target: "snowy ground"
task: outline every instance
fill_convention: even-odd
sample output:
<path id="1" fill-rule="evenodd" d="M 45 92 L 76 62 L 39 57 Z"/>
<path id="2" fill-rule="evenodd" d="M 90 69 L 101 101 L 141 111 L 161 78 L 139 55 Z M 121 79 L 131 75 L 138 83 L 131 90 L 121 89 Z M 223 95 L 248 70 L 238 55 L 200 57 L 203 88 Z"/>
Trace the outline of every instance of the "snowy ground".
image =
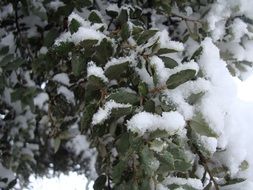
<path id="1" fill-rule="evenodd" d="M 70 175 L 69 176 L 61 174 L 59 178 L 50 178 L 52 179 L 44 178 L 39 178 L 35 179 L 34 177 L 31 178 L 31 182 L 30 189 L 33 190 L 59 190 L 57 189 L 64 190 L 83 190 L 85 189 L 87 184 L 87 180 L 84 176 L 78 175 L 75 173 L 70 173 Z M 245 109 L 250 109 L 251 106 L 253 109 L 253 76 L 243 82 L 237 79 L 235 79 L 235 81 L 238 87 L 238 97 L 243 101 L 247 108 Z M 248 186 L 252 188 L 251 184 L 246 183 L 244 187 Z M 92 189 L 93 183 L 90 183 L 89 188 L 90 189 Z"/>

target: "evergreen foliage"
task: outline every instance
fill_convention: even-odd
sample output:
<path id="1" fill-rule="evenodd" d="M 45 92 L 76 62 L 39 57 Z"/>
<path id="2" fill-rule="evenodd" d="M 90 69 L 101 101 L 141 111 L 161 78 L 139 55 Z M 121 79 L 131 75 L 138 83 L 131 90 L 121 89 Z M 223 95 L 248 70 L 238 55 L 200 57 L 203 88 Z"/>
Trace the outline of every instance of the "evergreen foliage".
<path id="1" fill-rule="evenodd" d="M 245 47 L 252 37 L 252 18 L 240 10 L 240 4 L 228 7 L 233 12 L 217 24 L 224 24 L 224 33 L 219 35 L 212 27 L 211 18 L 217 2 L 213 0 L 102 0 L 75 0 L 71 1 L 29 0 L 2 0 L 0 4 L 1 13 L 0 22 L 0 94 L 0 188 L 11 189 L 17 182 L 26 186 L 31 174 L 48 175 L 49 170 L 60 172 L 76 171 L 80 173 L 85 173 L 88 178 L 95 181 L 94 190 L 111 189 L 119 190 L 136 189 L 144 190 L 155 189 L 184 189 L 188 190 L 201 189 L 209 190 L 244 181 L 239 174 L 248 169 L 248 160 L 242 160 L 237 166 L 238 170 L 233 173 L 228 165 L 219 159 L 227 149 L 228 145 L 222 145 L 220 138 L 224 137 L 223 129 L 213 124 L 203 106 L 210 93 L 215 93 L 215 79 L 210 73 L 216 69 L 217 63 L 210 68 L 205 67 L 206 55 L 218 51 L 221 57 L 214 58 L 212 62 L 221 63 L 221 70 L 242 79 L 251 68 L 252 63 L 250 59 L 238 58 L 234 49 L 241 45 Z M 85 151 L 86 145 L 73 143 L 77 136 L 88 140 L 90 149 Z M 235 28 L 239 25 L 245 25 L 248 30 L 240 35 Z M 95 158 L 96 173 L 90 165 Z"/>

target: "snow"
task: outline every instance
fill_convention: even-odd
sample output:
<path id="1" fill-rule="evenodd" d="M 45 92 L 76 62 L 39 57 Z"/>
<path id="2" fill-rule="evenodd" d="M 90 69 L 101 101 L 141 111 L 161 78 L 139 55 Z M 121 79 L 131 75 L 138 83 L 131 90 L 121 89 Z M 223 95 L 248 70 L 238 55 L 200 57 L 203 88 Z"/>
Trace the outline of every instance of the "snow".
<path id="1" fill-rule="evenodd" d="M 68 74 L 64 73 L 59 73 L 55 75 L 52 80 L 56 81 L 67 86 L 69 86 L 70 85 L 69 80 Z"/>
<path id="2" fill-rule="evenodd" d="M 15 179 L 15 177 L 13 173 L 8 169 L 5 167 L 0 163 L 0 179 L 4 179 L 6 178 L 8 180 L 7 183 L 5 183 L 1 181 L 0 182 L 0 188 L 7 188 L 7 184 L 13 180 Z"/>
<path id="3" fill-rule="evenodd" d="M 240 42 L 241 39 L 244 35 L 249 33 L 248 29 L 248 25 L 241 20 L 242 19 L 236 18 L 233 22 L 233 24 L 231 26 L 232 31 L 234 35 L 234 40 L 232 41 L 239 42 Z"/>
<path id="4" fill-rule="evenodd" d="M 8 4 L 4 6 L 0 7 L 0 21 L 9 15 L 13 13 L 13 7 L 11 3 Z"/>
<path id="5" fill-rule="evenodd" d="M 90 179 L 95 180 L 97 177 L 97 173 L 95 167 L 95 166 L 97 155 L 95 148 L 90 148 L 90 144 L 86 136 L 79 134 L 78 134 L 68 142 L 67 142 L 66 146 L 69 150 L 74 152 L 76 156 L 80 156 L 81 159 L 85 160 L 89 159 L 89 171 L 86 172 L 86 173 Z"/>
<path id="6" fill-rule="evenodd" d="M 72 43 L 77 44 L 82 41 L 87 40 L 96 40 L 101 41 L 104 37 L 105 39 L 105 35 L 91 28 L 89 28 L 79 27 L 78 31 L 72 34 L 72 36 L 70 32 L 68 32 L 63 34 L 55 41 L 55 45 L 60 45 L 61 42 L 74 42 Z"/>
<path id="7" fill-rule="evenodd" d="M 142 112 L 135 114 L 129 121 L 128 119 L 127 125 L 128 129 L 134 132 L 136 132 L 140 135 L 144 135 L 145 132 L 151 132 L 159 129 L 162 130 L 166 130 L 168 133 L 173 134 L 181 130 L 185 126 L 185 122 L 183 117 L 180 113 L 176 112 L 164 112 L 163 111 L 162 116 L 155 114 L 154 114 L 147 112 Z"/>
<path id="8" fill-rule="evenodd" d="M 201 136 L 200 137 L 200 141 L 201 143 L 210 154 L 212 154 L 216 152 L 217 144 L 217 139 L 213 137 Z"/>
<path id="9" fill-rule="evenodd" d="M 178 184 L 179 185 L 185 185 L 192 186 L 190 187 L 200 190 L 204 189 L 203 188 L 203 187 L 202 183 L 200 179 L 188 178 L 188 179 L 176 177 L 167 177 L 163 182 L 164 185 Z"/>
<path id="10" fill-rule="evenodd" d="M 116 103 L 115 101 L 111 100 L 107 102 L 106 102 L 104 106 L 103 107 L 103 108 L 100 107 L 98 111 L 93 115 L 92 122 L 93 125 L 101 124 L 107 119 L 108 119 L 111 113 L 112 109 L 119 108 L 127 108 L 132 106 L 129 104 L 124 104 Z"/>
<path id="11" fill-rule="evenodd" d="M 178 51 L 183 51 L 184 49 L 184 47 L 182 43 L 175 41 L 170 40 L 169 35 L 167 31 L 168 30 L 164 30 L 158 33 L 160 34 L 159 37 L 160 48 L 165 48 L 172 49 Z"/>
<path id="12" fill-rule="evenodd" d="M 53 9 L 55 11 L 60 7 L 64 6 L 65 4 L 61 1 L 57 0 L 53 0 L 55 1 L 50 1 L 52 2 L 48 3 L 49 8 Z"/>
<path id="13" fill-rule="evenodd" d="M 102 68 L 95 65 L 96 64 L 92 61 L 88 63 L 87 72 L 87 77 L 94 75 L 95 76 L 101 79 L 106 83 L 108 83 L 108 79 L 104 74 L 104 72 Z"/>
<path id="14" fill-rule="evenodd" d="M 67 100 L 73 104 L 75 104 L 75 100 L 74 93 L 64 86 L 60 86 L 57 90 L 57 93 L 60 94 L 64 95 Z"/>
<path id="15" fill-rule="evenodd" d="M 118 6 L 117 5 L 117 4 L 110 3 L 108 7 L 105 9 L 109 11 L 119 12 L 120 10 Z"/>
<path id="16" fill-rule="evenodd" d="M 55 40 L 55 45 L 59 45 L 63 42 L 72 42 L 76 44 L 84 40 L 98 40 L 99 43 L 103 38 L 106 38 L 106 36 L 102 33 L 96 30 L 98 30 L 104 24 L 97 24 L 91 25 L 91 23 L 90 22 L 83 19 L 82 17 L 75 13 L 72 13 L 69 17 L 69 23 L 71 23 L 71 20 L 74 19 L 78 21 L 81 26 L 78 29 L 78 31 L 72 34 L 69 32 L 68 32 L 61 34 L 61 36 Z"/>
<path id="17" fill-rule="evenodd" d="M 47 110 L 47 106 L 45 104 L 49 99 L 49 97 L 47 93 L 43 92 L 41 93 L 39 93 L 34 99 L 34 105 L 38 106 L 40 109 L 44 109 Z"/>

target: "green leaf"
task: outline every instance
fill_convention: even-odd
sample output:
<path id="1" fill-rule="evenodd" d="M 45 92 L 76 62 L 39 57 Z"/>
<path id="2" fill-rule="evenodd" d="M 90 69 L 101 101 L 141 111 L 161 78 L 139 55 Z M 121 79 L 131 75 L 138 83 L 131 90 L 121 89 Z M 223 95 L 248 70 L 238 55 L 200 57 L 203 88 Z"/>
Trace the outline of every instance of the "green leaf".
<path id="1" fill-rule="evenodd" d="M 72 19 L 69 26 L 69 29 L 71 33 L 72 34 L 78 31 L 78 30 L 81 25 L 76 19 Z"/>
<path id="2" fill-rule="evenodd" d="M 143 28 L 138 26 L 134 26 L 132 30 L 134 31 L 132 31 L 132 35 L 133 35 L 136 40 L 138 36 L 138 35 L 143 32 Z"/>
<path id="3" fill-rule="evenodd" d="M 9 51 L 9 46 L 5 46 L 1 48 L 0 51 L 0 55 L 3 55 L 8 53 Z"/>
<path id="4" fill-rule="evenodd" d="M 149 100 L 145 102 L 143 107 L 144 111 L 152 113 L 156 112 L 155 111 L 155 102 L 151 100 Z"/>
<path id="5" fill-rule="evenodd" d="M 146 83 L 142 81 L 142 82 L 139 83 L 138 88 L 138 92 L 140 95 L 141 96 L 146 96 L 149 92 L 148 86 L 147 83 Z"/>
<path id="6" fill-rule="evenodd" d="M 190 126 L 193 131 L 200 135 L 203 135 L 209 137 L 213 137 L 217 138 L 218 137 L 217 133 L 216 133 L 211 129 L 207 123 L 203 118 L 203 116 L 199 113 L 197 114 L 196 114 L 190 122 Z"/>
<path id="7" fill-rule="evenodd" d="M 89 51 L 89 49 L 94 47 L 98 42 L 98 40 L 94 39 L 86 39 L 88 40 L 83 40 L 82 43 L 81 41 L 79 45 L 83 47 L 83 49 L 84 47 L 86 51 L 85 52 L 86 54 L 88 49 Z M 91 56 L 90 54 L 89 57 Z"/>
<path id="8" fill-rule="evenodd" d="M 226 183 L 224 185 L 220 185 L 223 186 L 231 185 L 235 184 L 240 183 L 245 181 L 247 179 L 241 178 L 235 178 L 231 179 L 226 179 Z"/>
<path id="9" fill-rule="evenodd" d="M 121 10 L 116 22 L 121 26 L 124 26 L 122 25 L 128 21 L 128 11 L 125 9 L 121 9 Z"/>
<path id="10" fill-rule="evenodd" d="M 156 34 L 158 31 L 156 30 L 145 30 L 147 31 L 143 31 L 139 36 L 136 41 L 138 45 L 139 45 L 143 44 Z"/>
<path id="11" fill-rule="evenodd" d="M 194 78 L 196 74 L 196 71 L 194 70 L 189 69 L 187 70 L 183 70 L 170 76 L 166 83 L 167 87 L 167 88 L 172 89 L 173 89 L 182 84 Z"/>
<path id="12" fill-rule="evenodd" d="M 127 133 L 123 133 L 116 142 L 116 146 L 117 150 L 119 153 L 119 154 L 123 154 L 124 155 L 128 150 L 130 145 L 129 138 L 129 134 Z"/>
<path id="13" fill-rule="evenodd" d="M 54 153 L 55 153 L 59 150 L 61 142 L 61 139 L 60 138 L 56 138 L 53 140 L 54 144 L 53 142 L 54 149 Z"/>
<path id="14" fill-rule="evenodd" d="M 106 8 L 106 14 L 111 17 L 114 18 L 116 18 L 118 16 L 118 12 L 113 10 L 107 10 Z"/>
<path id="15" fill-rule="evenodd" d="M 100 78 L 96 76 L 92 75 L 88 77 L 88 84 L 92 87 L 90 88 L 94 88 L 94 90 L 97 89 L 103 89 L 101 88 L 105 87 L 105 85 L 104 81 Z"/>
<path id="16" fill-rule="evenodd" d="M 245 159 L 240 165 L 239 167 L 241 171 L 244 171 L 248 169 L 249 168 L 249 164 Z"/>
<path id="17" fill-rule="evenodd" d="M 107 177 L 104 175 L 102 175 L 98 177 L 95 181 L 93 187 L 94 190 L 101 190 L 105 188 Z"/>
<path id="18" fill-rule="evenodd" d="M 118 79 L 120 78 L 122 73 L 126 72 L 126 70 L 127 70 L 129 66 L 129 62 L 123 62 L 123 63 L 112 65 L 105 70 L 105 75 L 110 79 Z"/>
<path id="19" fill-rule="evenodd" d="M 44 40 L 44 46 L 49 47 L 50 47 L 54 44 L 55 40 L 58 35 L 58 31 L 56 29 L 52 29 L 45 35 Z"/>
<path id="20" fill-rule="evenodd" d="M 141 150 L 140 154 L 140 158 L 141 166 L 143 169 L 144 173 L 148 176 L 152 176 L 154 173 L 155 172 L 153 167 L 154 163 L 155 162 L 157 161 L 155 157 L 154 156 L 153 152 L 150 150 L 149 150 L 148 146 L 146 146 Z"/>
<path id="21" fill-rule="evenodd" d="M 158 138 L 166 138 L 170 136 L 170 134 L 168 134 L 168 132 L 164 130 L 158 130 L 160 129 L 156 130 L 152 132 L 149 134 L 149 138 L 150 140 Z"/>
<path id="22" fill-rule="evenodd" d="M 124 23 L 121 29 L 120 34 L 121 38 L 125 41 L 126 40 L 130 37 L 130 31 L 128 23 Z"/>
<path id="23" fill-rule="evenodd" d="M 191 105 L 193 105 L 197 103 L 201 98 L 204 94 L 204 92 L 200 92 L 200 93 L 190 95 L 187 99 L 187 102 Z"/>
<path id="24" fill-rule="evenodd" d="M 142 184 L 141 182 L 140 190 L 151 190 L 150 184 L 149 180 L 150 181 L 148 178 L 144 178 L 143 180 L 142 178 Z"/>
<path id="25" fill-rule="evenodd" d="M 161 56 L 160 57 L 164 63 L 165 67 L 168 68 L 172 69 L 176 67 L 177 65 L 178 67 L 178 63 L 173 59 L 169 57 Z"/>
<path id="26" fill-rule="evenodd" d="M 190 57 L 191 61 L 193 59 L 196 61 L 199 57 L 201 54 L 203 50 L 203 47 L 199 47 L 193 54 L 191 58 Z"/>
<path id="27" fill-rule="evenodd" d="M 105 38 L 104 38 L 98 46 L 96 46 L 96 51 L 93 58 L 97 65 L 100 66 L 104 66 L 109 59 L 113 54 L 113 47 L 111 42 Z"/>
<path id="28" fill-rule="evenodd" d="M 81 132 L 83 132 L 87 131 L 90 126 L 90 124 L 92 120 L 93 115 L 96 111 L 97 107 L 97 104 L 95 103 L 91 103 L 86 106 L 85 107 L 81 120 L 80 124 Z"/>
<path id="29" fill-rule="evenodd" d="M 190 163 L 183 160 L 175 160 L 174 164 L 175 166 L 175 171 L 184 172 L 186 172 L 192 168 L 192 165 Z"/>
<path id="30" fill-rule="evenodd" d="M 174 171 L 175 167 L 174 164 L 174 160 L 173 156 L 170 152 L 166 151 L 161 152 L 163 153 L 158 153 L 156 156 L 158 160 L 166 165 L 166 169 L 169 173 L 169 171 Z"/>
<path id="31" fill-rule="evenodd" d="M 90 22 L 95 23 L 102 23 L 102 19 L 100 17 L 97 13 L 96 11 L 92 11 L 89 16 L 88 19 Z"/>
<path id="32" fill-rule="evenodd" d="M 115 118 L 117 118 L 131 114 L 133 111 L 133 109 L 130 105 L 129 107 L 119 108 L 113 108 L 111 111 L 111 116 Z"/>
<path id="33" fill-rule="evenodd" d="M 136 94 L 128 92 L 123 90 L 119 90 L 118 92 L 113 93 L 109 95 L 107 99 L 110 100 L 114 100 L 116 102 L 124 104 L 130 104 L 134 105 L 139 103 L 139 98 Z"/>
<path id="34" fill-rule="evenodd" d="M 160 48 L 156 54 L 157 55 L 161 55 L 169 53 L 173 53 L 178 52 L 177 50 L 165 48 L 161 48 L 161 50 Z"/>
<path id="35" fill-rule="evenodd" d="M 10 71 L 18 69 L 19 67 L 25 63 L 25 60 L 21 58 L 16 58 L 16 59 L 10 62 L 4 67 L 3 67 L 6 71 Z"/>
<path id="36" fill-rule="evenodd" d="M 14 55 L 13 54 L 9 54 L 5 56 L 4 56 L 0 62 L 0 66 L 3 67 L 4 67 L 10 62 L 14 59 Z"/>
<path id="37" fill-rule="evenodd" d="M 127 163 L 125 161 L 121 160 L 113 167 L 112 175 L 112 179 L 115 184 L 116 184 L 120 183 L 121 179 L 122 179 L 124 170 L 127 168 Z"/>
<path id="38" fill-rule="evenodd" d="M 59 46 L 54 46 L 53 51 L 54 52 L 61 56 L 67 56 L 69 52 L 71 52 L 75 46 L 75 44 L 71 42 L 61 42 Z"/>
<path id="39" fill-rule="evenodd" d="M 80 54 L 78 53 L 73 53 L 71 61 L 72 71 L 75 76 L 80 76 L 83 71 L 84 71 L 86 62 L 85 58 Z"/>

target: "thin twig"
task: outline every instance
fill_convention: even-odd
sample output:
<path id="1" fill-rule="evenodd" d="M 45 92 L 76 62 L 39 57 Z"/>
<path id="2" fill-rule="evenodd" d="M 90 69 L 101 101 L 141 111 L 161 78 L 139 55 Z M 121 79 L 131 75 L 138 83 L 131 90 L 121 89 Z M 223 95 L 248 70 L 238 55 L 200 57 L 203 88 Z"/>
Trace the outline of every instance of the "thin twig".
<path id="1" fill-rule="evenodd" d="M 178 13 L 171 12 L 171 15 L 177 17 L 178 17 L 184 20 L 192 22 L 196 22 L 202 24 L 202 23 L 203 22 L 198 19 L 193 19 L 182 15 L 176 14 Z"/>
<path id="2" fill-rule="evenodd" d="M 219 186 L 213 176 L 211 170 L 210 170 L 208 165 L 207 160 L 199 150 L 194 143 L 192 143 L 190 138 L 191 134 L 191 129 L 189 123 L 187 126 L 188 132 L 187 132 L 188 134 L 187 135 L 189 139 L 188 144 L 189 142 L 190 147 L 191 147 L 193 152 L 197 154 L 200 160 L 200 164 L 204 167 L 206 172 L 208 173 L 210 177 L 210 181 L 213 182 L 215 189 L 215 190 L 219 190 Z"/>

